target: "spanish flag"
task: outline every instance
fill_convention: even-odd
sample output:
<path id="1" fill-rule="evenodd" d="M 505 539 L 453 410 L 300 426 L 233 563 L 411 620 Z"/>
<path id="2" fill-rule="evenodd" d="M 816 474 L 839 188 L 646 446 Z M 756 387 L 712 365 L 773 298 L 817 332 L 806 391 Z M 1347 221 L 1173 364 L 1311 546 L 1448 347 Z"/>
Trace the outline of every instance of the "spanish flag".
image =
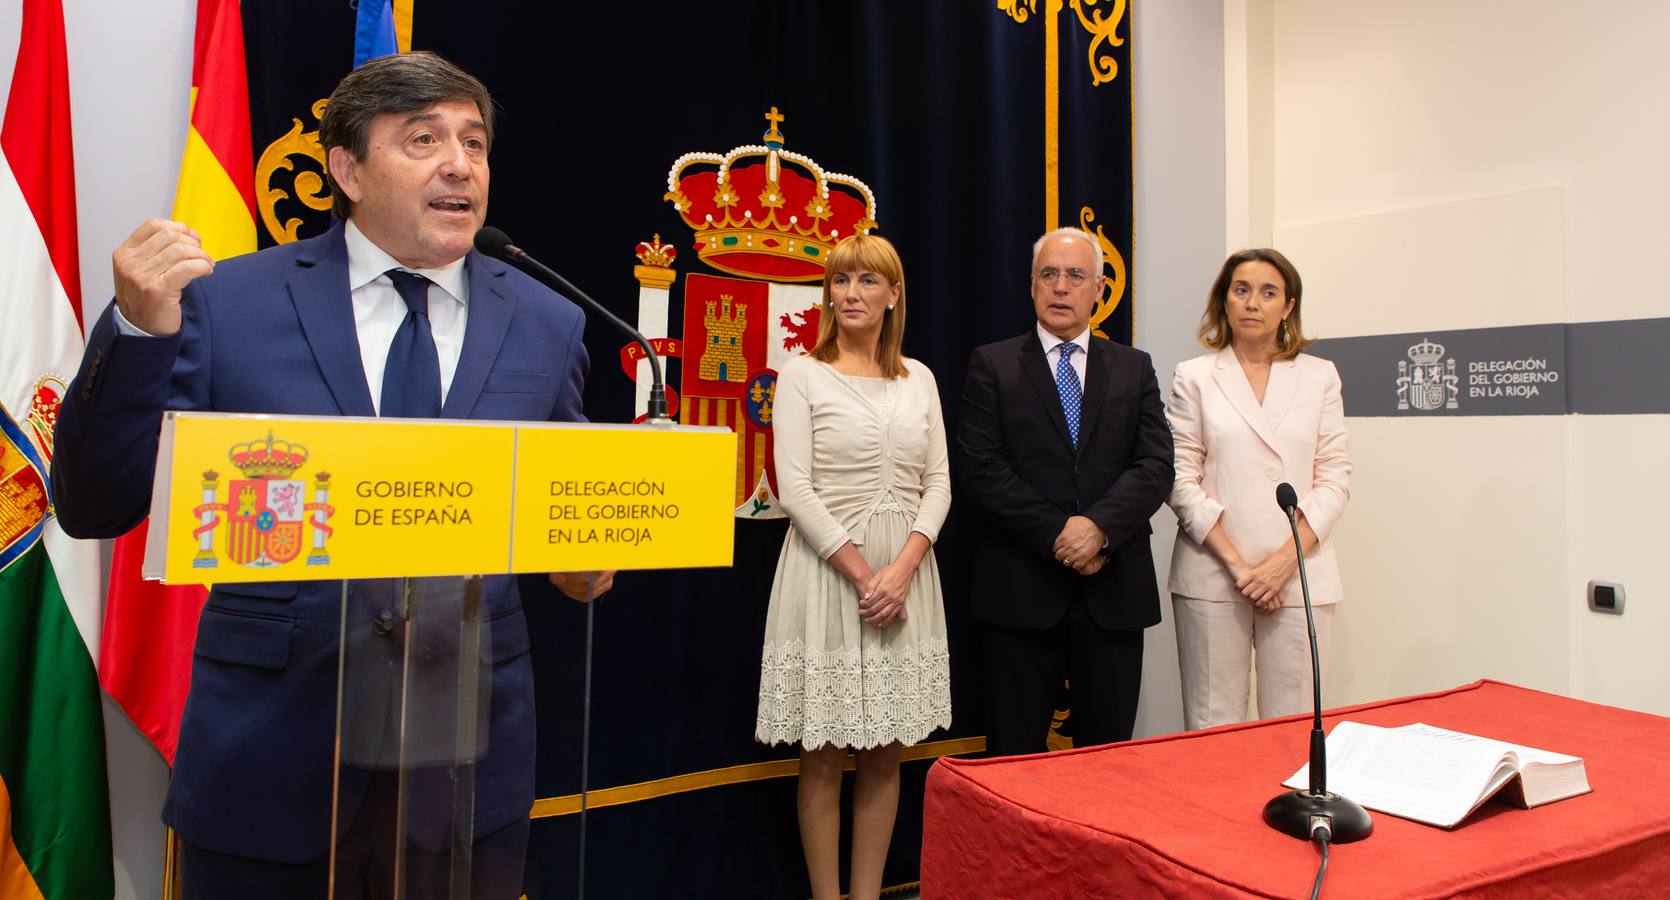
<path id="1" fill-rule="evenodd" d="M 257 250 L 253 159 L 242 21 L 238 0 L 198 0 L 190 118 L 172 216 L 200 233 L 206 250 L 217 260 Z M 147 526 L 145 522 L 115 542 L 101 652 L 100 681 L 171 766 L 189 683 L 195 633 L 207 592 L 198 587 L 167 587 L 140 579 Z"/>
<path id="2" fill-rule="evenodd" d="M 172 217 L 193 227 L 203 238 L 206 250 L 217 260 L 257 250 L 254 170 L 242 23 L 238 0 L 198 0 L 190 118 Z"/>
<path id="3" fill-rule="evenodd" d="M 61 0 L 23 0 L 19 48 L 0 132 L 0 900 L 111 898 L 114 887 L 102 710 L 95 671 L 99 644 L 98 545 L 65 537 L 54 518 L 48 473 L 52 457 L 52 429 L 68 378 L 74 373 L 83 350 L 68 69 Z"/>

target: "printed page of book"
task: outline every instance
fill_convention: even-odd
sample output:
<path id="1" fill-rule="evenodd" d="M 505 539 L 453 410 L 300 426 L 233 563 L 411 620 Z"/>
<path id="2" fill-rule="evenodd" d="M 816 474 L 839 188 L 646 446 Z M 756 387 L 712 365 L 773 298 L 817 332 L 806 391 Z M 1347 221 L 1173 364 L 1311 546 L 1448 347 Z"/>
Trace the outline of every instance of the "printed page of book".
<path id="1" fill-rule="evenodd" d="M 1397 730 L 1443 738 L 1475 740 L 1499 749 L 1504 756 L 1511 753 L 1517 760 L 1521 785 L 1514 802 L 1525 809 L 1590 792 L 1584 761 L 1579 757 L 1448 730 L 1416 722 Z M 1499 784 L 1489 784 L 1480 799 L 1484 800 L 1495 794 Z M 1501 778 L 1504 782 L 1511 776 Z"/>
<path id="2" fill-rule="evenodd" d="M 1502 755 L 1511 752 L 1515 754 L 1522 766 L 1526 764 L 1560 765 L 1581 762 L 1579 757 L 1572 756 L 1453 731 L 1421 723 L 1414 723 L 1394 730 L 1417 734 L 1425 734 L 1440 738 L 1482 742 L 1498 749 Z"/>
<path id="3" fill-rule="evenodd" d="M 1439 729 L 1412 732 L 1405 729 L 1389 729 L 1352 722 L 1339 722 L 1327 738 L 1328 789 L 1375 810 L 1444 827 L 1456 825 L 1491 792 L 1513 775 L 1513 768 L 1503 765 L 1506 744 Z M 1308 763 L 1283 784 L 1296 789 L 1308 787 Z"/>

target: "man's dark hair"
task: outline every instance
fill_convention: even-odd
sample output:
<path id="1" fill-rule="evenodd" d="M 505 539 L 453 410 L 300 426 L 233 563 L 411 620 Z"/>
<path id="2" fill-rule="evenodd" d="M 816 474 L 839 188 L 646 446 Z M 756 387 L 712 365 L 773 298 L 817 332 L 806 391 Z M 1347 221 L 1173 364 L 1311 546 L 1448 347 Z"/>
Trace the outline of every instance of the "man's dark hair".
<path id="1" fill-rule="evenodd" d="M 366 157 L 372 123 L 379 115 L 417 113 L 443 101 L 467 101 L 475 104 L 486 127 L 489 148 L 492 143 L 494 120 L 493 100 L 480 81 L 438 55 L 424 50 L 371 59 L 343 78 L 330 96 L 320 124 L 320 144 L 327 160 L 332 147 L 343 147 L 358 161 Z M 326 177 L 332 192 L 333 213 L 339 218 L 347 219 L 353 205 L 330 174 L 327 162 Z"/>

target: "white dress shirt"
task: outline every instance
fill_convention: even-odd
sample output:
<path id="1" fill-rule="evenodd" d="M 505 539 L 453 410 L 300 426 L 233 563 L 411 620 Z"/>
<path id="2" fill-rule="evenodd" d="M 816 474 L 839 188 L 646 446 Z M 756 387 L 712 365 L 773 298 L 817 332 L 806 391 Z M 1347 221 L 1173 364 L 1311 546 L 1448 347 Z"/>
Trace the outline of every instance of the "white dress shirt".
<path id="1" fill-rule="evenodd" d="M 438 355 L 443 403 L 452 383 L 461 353 L 467 323 L 468 287 L 463 258 L 436 269 L 409 269 L 371 241 L 350 219 L 343 228 L 348 260 L 348 283 L 364 373 L 374 407 L 380 411 L 382 384 L 387 357 L 395 335 L 409 310 L 385 272 L 396 267 L 425 276 L 432 282 L 428 290 L 429 317 Z M 113 312 L 118 333 L 131 336 L 151 336 L 126 320 L 119 307 Z"/>
<path id="2" fill-rule="evenodd" d="M 443 403 L 451 385 L 461 353 L 467 319 L 468 285 L 462 257 L 443 267 L 431 269 L 406 268 L 366 237 L 350 219 L 343 230 L 348 256 L 349 283 L 363 367 L 375 408 L 379 410 L 385 366 L 392 341 L 409 310 L 385 273 L 395 267 L 427 277 L 431 282 L 428 292 L 429 315 L 439 361 Z"/>
<path id="3" fill-rule="evenodd" d="M 1036 326 L 1038 335 L 1044 349 L 1049 369 L 1055 379 L 1060 360 L 1061 344 L 1074 343 L 1079 348 L 1071 356 L 1069 363 L 1077 375 L 1082 390 L 1085 384 L 1090 334 L 1089 327 L 1070 341 L 1064 341 L 1052 334 L 1041 323 Z"/>

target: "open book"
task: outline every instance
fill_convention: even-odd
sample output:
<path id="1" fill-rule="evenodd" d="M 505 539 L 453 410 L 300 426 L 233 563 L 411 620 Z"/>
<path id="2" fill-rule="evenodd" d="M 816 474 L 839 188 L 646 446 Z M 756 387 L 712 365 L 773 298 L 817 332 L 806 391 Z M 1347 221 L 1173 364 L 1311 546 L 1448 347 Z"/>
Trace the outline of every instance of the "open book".
<path id="1" fill-rule="evenodd" d="M 1451 829 L 1500 791 L 1502 800 L 1525 809 L 1590 792 L 1583 759 L 1498 741 L 1417 723 L 1393 729 L 1345 721 L 1337 724 L 1327 738 L 1327 788 L 1373 810 Z M 1309 787 L 1308 763 L 1283 784 L 1300 790 Z"/>

